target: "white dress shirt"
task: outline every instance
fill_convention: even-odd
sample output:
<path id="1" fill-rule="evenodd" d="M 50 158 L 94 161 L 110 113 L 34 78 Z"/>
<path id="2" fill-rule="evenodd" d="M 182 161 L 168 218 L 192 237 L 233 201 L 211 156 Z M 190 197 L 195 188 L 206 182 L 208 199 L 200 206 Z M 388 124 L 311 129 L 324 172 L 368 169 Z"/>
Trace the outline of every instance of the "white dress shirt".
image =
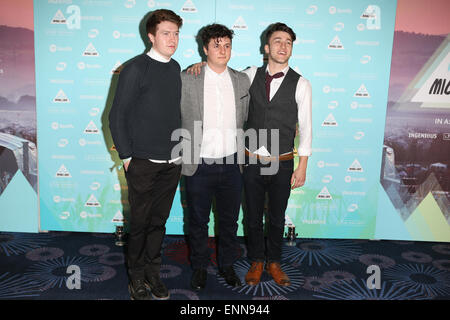
<path id="1" fill-rule="evenodd" d="M 299 156 L 310 156 L 312 153 L 312 90 L 310 82 L 302 76 L 299 79 L 296 87 L 295 98 L 298 108 L 299 140 L 299 144 L 297 150 Z M 281 71 L 285 74 L 282 77 L 273 79 L 270 85 L 270 100 L 272 100 L 282 83 L 290 67 L 288 66 Z M 247 74 L 252 84 L 257 71 L 257 67 L 253 66 L 242 71 Z M 262 147 L 253 153 L 263 156 L 270 156 L 270 154 L 265 147 Z M 269 70 L 269 66 L 267 66 L 266 70 L 271 76 L 272 74 Z"/>
<path id="2" fill-rule="evenodd" d="M 224 72 L 219 74 L 214 71 L 207 65 L 205 66 L 204 93 L 203 132 L 200 154 L 201 158 L 222 158 L 233 154 L 237 152 L 236 139 L 236 106 L 233 85 L 227 67 Z"/>
<path id="3" fill-rule="evenodd" d="M 168 59 L 160 54 L 155 49 L 151 48 L 147 53 L 148 56 L 157 61 L 164 63 L 168 63 L 171 59 L 171 58 Z M 148 159 L 152 162 L 157 163 L 167 163 L 167 161 L 156 160 L 154 159 Z M 168 163 L 172 163 L 181 159 L 181 157 L 177 157 L 177 158 L 169 160 Z M 132 157 L 121 160 L 124 162 L 131 160 L 131 158 Z"/>

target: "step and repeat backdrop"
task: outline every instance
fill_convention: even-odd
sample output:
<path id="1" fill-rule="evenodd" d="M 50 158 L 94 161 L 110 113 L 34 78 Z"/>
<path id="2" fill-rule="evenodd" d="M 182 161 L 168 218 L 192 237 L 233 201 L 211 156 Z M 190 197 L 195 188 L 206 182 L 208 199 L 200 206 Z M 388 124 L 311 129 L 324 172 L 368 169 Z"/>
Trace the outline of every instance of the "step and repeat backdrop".
<path id="1" fill-rule="evenodd" d="M 36 71 L 37 147 L 38 154 L 40 230 L 114 232 L 116 225 L 125 225 L 129 215 L 127 187 L 121 162 L 115 150 L 109 130 L 108 117 L 121 68 L 131 58 L 150 49 L 144 26 L 148 12 L 160 8 L 172 9 L 184 19 L 178 50 L 174 56 L 183 69 L 201 60 L 201 46 L 197 40 L 197 34 L 202 27 L 213 22 L 221 23 L 234 30 L 232 57 L 228 65 L 238 70 L 263 64 L 263 31 L 272 23 L 279 21 L 291 26 L 297 35 L 290 61 L 290 67 L 311 81 L 313 91 L 313 153 L 309 160 L 306 186 L 292 191 L 286 214 L 286 225 L 295 226 L 299 238 L 345 238 L 450 241 L 448 194 L 448 154 L 425 161 L 418 156 L 410 161 L 409 154 L 448 150 L 448 84 L 448 40 L 436 39 L 425 60 L 428 64 L 419 64 L 417 78 L 408 80 L 402 75 L 404 97 L 392 96 L 389 83 L 394 71 L 390 64 L 396 62 L 394 36 L 397 1 L 387 0 L 338 1 L 200 0 L 145 1 L 141 0 L 100 1 L 90 0 L 34 0 L 34 30 Z M 429 139 L 430 130 L 414 130 L 406 123 L 404 132 L 400 134 L 391 119 L 403 119 L 401 112 L 412 108 L 416 111 L 411 117 L 419 123 L 423 117 L 421 110 L 433 115 L 439 110 L 441 125 L 439 146 L 432 144 L 421 150 L 420 138 Z M 186 221 L 186 208 L 182 178 L 167 225 L 167 234 L 184 234 Z M 427 96 L 427 85 L 445 93 L 443 98 L 431 101 Z M 406 141 L 406 146 L 417 145 L 414 150 L 401 144 L 407 135 L 416 142 Z M 239 235 L 244 235 L 242 211 L 239 220 Z M 211 212 L 210 234 L 214 234 L 214 212 Z M 436 75 L 442 82 L 429 80 Z"/>

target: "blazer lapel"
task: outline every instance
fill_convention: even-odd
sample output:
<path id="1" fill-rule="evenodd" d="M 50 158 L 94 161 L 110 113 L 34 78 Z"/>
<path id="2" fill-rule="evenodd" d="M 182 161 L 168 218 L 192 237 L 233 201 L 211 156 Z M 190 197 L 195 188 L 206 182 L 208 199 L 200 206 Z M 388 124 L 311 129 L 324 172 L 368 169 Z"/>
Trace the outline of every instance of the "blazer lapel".
<path id="1" fill-rule="evenodd" d="M 204 88 L 205 72 L 205 68 L 201 68 L 201 72 L 196 78 L 196 85 L 197 97 L 198 101 L 197 106 L 200 117 L 200 119 L 199 120 L 203 122 L 204 112 Z"/>
<path id="2" fill-rule="evenodd" d="M 239 83 L 239 79 L 238 77 L 233 70 L 228 67 L 228 70 L 231 80 L 233 86 L 235 101 L 236 113 L 235 111 L 236 117 L 236 123 L 239 124 L 242 117 L 241 112 L 242 114 L 242 109 L 240 106 L 240 101 L 241 95 L 239 89 L 240 88 Z"/>

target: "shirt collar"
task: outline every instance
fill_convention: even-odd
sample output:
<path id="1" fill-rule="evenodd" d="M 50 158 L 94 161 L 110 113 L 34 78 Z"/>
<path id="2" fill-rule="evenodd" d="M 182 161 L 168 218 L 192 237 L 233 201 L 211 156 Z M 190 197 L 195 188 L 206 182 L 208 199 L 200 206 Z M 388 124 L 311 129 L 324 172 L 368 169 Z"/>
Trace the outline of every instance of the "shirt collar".
<path id="1" fill-rule="evenodd" d="M 280 71 L 284 73 L 284 76 L 280 78 L 277 79 L 282 79 L 287 73 L 289 69 L 289 65 L 287 66 L 283 69 Z M 267 72 L 272 75 L 274 74 L 271 74 L 269 71 L 269 67 L 267 64 L 266 71 Z M 275 78 L 274 80 L 276 80 Z"/>
<path id="2" fill-rule="evenodd" d="M 224 76 L 228 75 L 228 66 L 221 74 L 217 73 L 211 69 L 208 65 L 207 63 L 205 67 L 205 72 L 207 72 L 211 75 L 218 77 L 226 77 Z"/>
<path id="3" fill-rule="evenodd" d="M 153 59 L 163 63 L 168 63 L 171 59 L 169 58 L 168 60 L 167 58 L 163 56 L 159 53 L 153 48 L 152 47 L 148 53 L 147 51 L 147 55 Z"/>

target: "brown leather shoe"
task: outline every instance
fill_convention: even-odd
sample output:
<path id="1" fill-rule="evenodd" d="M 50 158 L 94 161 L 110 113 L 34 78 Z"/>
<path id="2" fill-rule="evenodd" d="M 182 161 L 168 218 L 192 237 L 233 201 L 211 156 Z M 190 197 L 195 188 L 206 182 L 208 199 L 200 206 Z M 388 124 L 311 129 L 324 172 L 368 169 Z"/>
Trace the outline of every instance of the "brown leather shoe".
<path id="1" fill-rule="evenodd" d="M 260 281 L 260 279 L 264 269 L 264 262 L 252 262 L 251 266 L 245 277 L 245 280 L 248 285 L 257 285 Z"/>
<path id="2" fill-rule="evenodd" d="M 273 263 L 268 263 L 266 266 L 266 270 L 272 277 L 277 284 L 281 286 L 289 286 L 291 283 L 289 278 L 281 269 L 281 268 L 280 264 L 276 262 L 271 262 Z"/>

